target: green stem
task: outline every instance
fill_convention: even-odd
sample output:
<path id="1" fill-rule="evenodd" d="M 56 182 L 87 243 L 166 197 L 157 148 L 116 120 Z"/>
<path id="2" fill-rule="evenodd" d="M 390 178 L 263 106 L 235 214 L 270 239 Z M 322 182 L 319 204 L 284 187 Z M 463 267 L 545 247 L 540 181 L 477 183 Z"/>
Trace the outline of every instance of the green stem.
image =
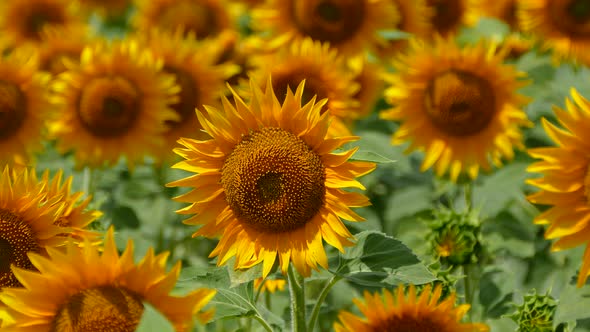
<path id="1" fill-rule="evenodd" d="M 289 265 L 288 270 L 288 280 L 290 296 L 291 312 L 292 328 L 292 332 L 306 332 L 305 315 L 305 303 L 304 282 L 304 278 L 298 273 L 294 269 L 292 265 Z"/>
<path id="2" fill-rule="evenodd" d="M 273 332 L 272 328 L 270 326 L 263 318 L 258 315 L 254 315 L 253 317 L 260 323 L 265 330 L 269 332 Z"/>
<path id="3" fill-rule="evenodd" d="M 86 166 L 83 171 L 83 186 L 82 190 L 83 192 L 86 196 L 90 196 L 90 195 L 94 196 L 93 170 L 87 166 Z"/>
<path id="4" fill-rule="evenodd" d="M 468 211 L 469 211 L 472 209 L 473 203 L 473 183 L 474 182 L 470 181 L 464 185 L 464 190 L 466 206 Z"/>
<path id="5" fill-rule="evenodd" d="M 314 306 L 308 326 L 308 331 L 313 331 L 320 312 L 321 306 L 328 294 L 331 289 L 341 278 L 340 276 L 334 275 L 324 287 L 321 292 Z"/>
<path id="6" fill-rule="evenodd" d="M 471 274 L 470 267 L 467 263 L 466 265 L 463 265 L 464 282 L 465 294 L 465 299 L 466 303 L 470 305 L 470 309 L 467 314 L 469 322 L 472 322 L 473 302 L 473 292 L 471 282 L 472 275 Z"/>

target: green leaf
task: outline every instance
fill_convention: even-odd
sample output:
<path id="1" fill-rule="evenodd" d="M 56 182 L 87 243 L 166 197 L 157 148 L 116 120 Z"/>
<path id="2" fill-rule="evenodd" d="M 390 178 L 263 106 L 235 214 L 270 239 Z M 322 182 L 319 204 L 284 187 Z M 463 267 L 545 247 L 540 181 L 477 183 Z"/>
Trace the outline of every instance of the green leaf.
<path id="1" fill-rule="evenodd" d="M 371 151 L 358 151 L 348 160 L 355 161 L 364 161 L 373 162 L 381 164 L 384 164 L 393 163 L 397 161 L 388 158 L 375 152 Z"/>
<path id="2" fill-rule="evenodd" d="M 114 226 L 118 229 L 126 228 L 137 229 L 140 225 L 140 221 L 134 209 L 128 206 L 116 206 L 112 211 L 112 222 Z"/>
<path id="3" fill-rule="evenodd" d="M 559 300 L 554 319 L 554 326 L 563 323 L 590 318 L 590 299 L 590 287 L 586 286 L 581 288 L 577 288 L 575 283 L 569 283 L 564 289 L 559 296 Z"/>
<path id="4" fill-rule="evenodd" d="M 524 199 L 522 189 L 525 184 L 524 182 L 528 175 L 526 171 L 528 163 L 522 162 L 516 162 L 499 169 L 493 174 L 484 178 L 481 185 L 476 185 L 474 192 L 475 207 L 481 208 L 481 216 L 486 217 L 495 216 L 510 203 L 519 199 Z"/>
<path id="5" fill-rule="evenodd" d="M 383 38 L 389 40 L 401 40 L 408 39 L 412 37 L 412 34 L 410 33 L 398 30 L 381 30 L 377 33 Z"/>
<path id="6" fill-rule="evenodd" d="M 336 273 L 348 280 L 359 285 L 369 287 L 386 287 L 403 283 L 423 284 L 436 279 L 421 262 L 415 254 L 406 246 L 399 241 L 381 232 L 369 231 L 365 231 L 356 235 L 357 239 L 357 244 L 341 256 L 342 260 L 341 265 Z"/>
<path id="7" fill-rule="evenodd" d="M 173 325 L 158 311 L 152 306 L 148 303 L 144 302 L 144 311 L 139 324 L 136 330 L 138 332 L 174 332 L 175 330 Z"/>

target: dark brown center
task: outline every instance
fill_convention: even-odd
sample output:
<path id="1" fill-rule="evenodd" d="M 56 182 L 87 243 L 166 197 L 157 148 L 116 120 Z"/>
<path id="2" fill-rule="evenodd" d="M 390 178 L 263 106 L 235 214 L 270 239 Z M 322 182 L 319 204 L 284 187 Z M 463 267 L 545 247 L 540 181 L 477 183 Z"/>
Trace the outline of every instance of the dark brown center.
<path id="1" fill-rule="evenodd" d="M 26 98 L 19 87 L 13 83 L 1 80 L 0 81 L 0 140 L 9 138 L 15 134 L 21 127 L 27 115 L 26 108 Z"/>
<path id="2" fill-rule="evenodd" d="M 164 70 L 169 73 L 174 75 L 178 84 L 180 85 L 181 89 L 178 102 L 172 105 L 172 107 L 180 117 L 180 119 L 176 121 L 166 121 L 166 124 L 172 127 L 179 125 L 194 117 L 195 117 L 196 108 L 203 106 L 197 103 L 199 102 L 198 88 L 194 79 L 189 73 L 181 69 L 165 65 Z"/>
<path id="3" fill-rule="evenodd" d="M 469 72 L 457 70 L 449 70 L 438 75 L 430 81 L 425 93 L 425 98 L 424 102 L 426 111 L 433 124 L 442 131 L 452 136 L 467 136 L 476 134 L 486 128 L 495 114 L 496 104 L 493 87 L 484 79 Z"/>
<path id="4" fill-rule="evenodd" d="M 586 39 L 590 38 L 590 1 L 586 0 L 555 0 L 550 2 L 547 7 L 548 13 L 548 17 L 550 17 L 553 25 L 561 32 L 573 38 L 580 39 Z"/>
<path id="5" fill-rule="evenodd" d="M 31 40 L 40 41 L 44 27 L 47 25 L 62 25 L 67 21 L 65 10 L 62 5 L 56 2 L 51 2 L 36 2 L 35 5 L 30 5 L 26 8 L 23 8 L 22 16 L 18 19 L 23 23 L 22 29 L 24 37 Z"/>
<path id="6" fill-rule="evenodd" d="M 325 193 L 325 168 L 319 156 L 302 140 L 293 134 L 278 128 L 263 128 L 244 137 L 227 158 L 222 169 L 222 185 L 226 194 L 226 199 L 234 214 L 241 220 L 261 232 L 270 233 L 279 233 L 291 231 L 302 227 L 316 215 L 323 204 Z"/>
<path id="7" fill-rule="evenodd" d="M 462 0 L 428 0 L 428 5 L 433 8 L 435 13 L 432 22 L 434 30 L 444 36 L 455 31 L 460 26 L 465 10 Z"/>
<path id="8" fill-rule="evenodd" d="M 403 314 L 400 316 L 395 316 L 393 315 L 384 322 L 380 322 L 375 326 L 371 326 L 371 331 L 376 332 L 452 332 L 446 327 L 428 317 L 413 317 L 409 314 Z"/>
<path id="9" fill-rule="evenodd" d="M 221 30 L 220 24 L 215 8 L 208 5 L 203 1 L 177 1 L 162 8 L 157 19 L 162 27 L 170 30 L 174 30 L 178 27 L 183 27 L 187 33 L 190 32 L 194 33 L 198 39 L 202 39 L 217 35 Z"/>
<path id="10" fill-rule="evenodd" d="M 292 18 L 295 24 L 303 35 L 309 36 L 313 39 L 334 44 L 338 44 L 354 38 L 367 18 L 366 14 L 365 1 L 353 0 L 292 0 Z"/>
<path id="11" fill-rule="evenodd" d="M 60 308 L 51 324 L 49 332 L 62 332 L 66 331 L 83 332 L 134 332 L 138 325 L 144 310 L 142 299 L 140 296 L 124 288 L 117 287 L 109 285 L 86 289 L 70 297 L 64 305 Z"/>
<path id="12" fill-rule="evenodd" d="M 96 78 L 89 82 L 83 89 L 79 101 L 78 115 L 84 127 L 94 135 L 100 137 L 115 137 L 125 135 L 134 125 L 141 106 L 141 97 L 139 92 L 134 84 L 124 78 L 115 76 L 116 77 L 106 77 Z"/>
<path id="13" fill-rule="evenodd" d="M 33 270 L 34 268 L 27 255 L 28 252 L 39 252 L 40 249 L 36 241 L 36 237 L 30 225 L 19 216 L 7 210 L 0 209 L 0 289 L 3 287 L 16 287 L 21 286 L 19 282 L 10 269 L 11 265 L 25 269 Z"/>
<path id="14" fill-rule="evenodd" d="M 300 68 L 296 66 L 288 66 L 283 69 L 279 68 L 272 73 L 272 79 L 273 89 L 280 103 L 282 104 L 286 97 L 289 88 L 293 93 L 300 83 L 305 79 L 305 86 L 303 91 L 302 100 L 303 105 L 307 104 L 315 95 L 317 100 L 329 97 L 326 89 L 326 85 L 322 79 L 315 73 L 311 72 L 306 68 Z M 322 111 L 325 111 L 325 107 Z"/>

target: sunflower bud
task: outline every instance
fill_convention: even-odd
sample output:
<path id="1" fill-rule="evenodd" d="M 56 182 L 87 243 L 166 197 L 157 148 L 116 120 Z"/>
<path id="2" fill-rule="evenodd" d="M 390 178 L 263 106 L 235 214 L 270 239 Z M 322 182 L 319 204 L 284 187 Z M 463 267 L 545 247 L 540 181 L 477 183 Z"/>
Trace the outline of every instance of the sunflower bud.
<path id="1" fill-rule="evenodd" d="M 537 295 L 535 289 L 524 296 L 524 302 L 521 306 L 517 307 L 516 312 L 509 316 L 507 316 L 519 325 L 517 332 L 549 332 L 553 331 L 553 317 L 557 307 L 557 303 L 549 293 L 542 295 Z"/>
<path id="2" fill-rule="evenodd" d="M 433 219 L 429 224 L 430 232 L 428 236 L 431 249 L 435 256 L 439 258 L 441 262 L 446 265 L 464 265 L 477 262 L 481 252 L 480 222 L 475 212 L 458 213 L 452 210 L 445 208 L 433 211 Z"/>

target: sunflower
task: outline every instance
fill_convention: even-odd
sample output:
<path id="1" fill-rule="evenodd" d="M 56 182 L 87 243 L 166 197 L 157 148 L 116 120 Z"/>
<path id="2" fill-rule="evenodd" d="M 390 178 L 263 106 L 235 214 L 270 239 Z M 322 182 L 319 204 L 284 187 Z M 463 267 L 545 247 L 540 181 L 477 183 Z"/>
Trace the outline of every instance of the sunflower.
<path id="1" fill-rule="evenodd" d="M 188 33 L 192 33 L 199 39 L 214 38 L 227 29 L 234 29 L 234 24 L 230 9 L 231 5 L 225 0 L 135 0 L 137 7 L 137 11 L 133 21 L 136 28 L 140 31 L 148 31 L 154 27 L 173 32 L 182 27 Z"/>
<path id="2" fill-rule="evenodd" d="M 258 278 L 254 280 L 254 285 L 253 285 L 256 290 L 260 289 L 260 292 L 268 291 L 270 293 L 274 293 L 277 291 L 282 291 L 284 290 L 286 286 L 287 280 L 283 279 L 270 279 Z"/>
<path id="3" fill-rule="evenodd" d="M 421 168 L 423 172 L 434 165 L 436 174 L 440 177 L 449 170 L 451 180 L 456 181 L 461 173 L 466 173 L 472 180 L 477 177 L 480 167 L 487 171 L 491 169 L 489 158 L 498 167 L 502 165 L 501 158 L 513 159 L 513 147 L 524 149 L 520 127 L 532 125 L 521 108 L 529 100 L 515 91 L 527 83 L 516 79 L 523 74 L 516 71 L 514 67 L 502 63 L 505 52 L 497 52 L 495 44 L 482 42 L 476 45 L 459 48 L 453 40 L 437 38 L 434 43 L 428 44 L 413 40 L 408 54 L 399 57 L 394 64 L 398 72 L 385 78 L 391 85 L 385 92 L 385 98 L 394 107 L 381 113 L 383 119 L 402 121 L 401 127 L 394 133 L 392 144 L 398 144 L 407 140 L 411 141 L 408 152 L 418 149 L 425 150 L 426 155 Z"/>
<path id="4" fill-rule="evenodd" d="M 132 4 L 132 0 L 79 0 L 80 6 L 84 9 L 89 12 L 93 11 L 104 17 L 115 17 L 124 14 L 128 7 Z"/>
<path id="5" fill-rule="evenodd" d="M 552 206 L 533 220 L 537 224 L 549 224 L 544 237 L 550 239 L 560 238 L 552 245 L 552 250 L 558 251 L 578 246 L 586 243 L 586 248 L 581 269 L 578 276 L 578 287 L 584 286 L 590 272 L 590 207 L 588 203 L 590 199 L 589 153 L 590 147 L 587 139 L 590 126 L 590 102 L 572 88 L 572 99 L 566 99 L 566 111 L 555 106 L 554 111 L 564 130 L 544 119 L 542 121 L 544 129 L 548 135 L 558 146 L 529 149 L 528 153 L 534 158 L 543 159 L 530 165 L 526 171 L 543 174 L 543 178 L 527 179 L 528 183 L 537 187 L 541 190 L 527 197 L 531 203 L 546 205 Z"/>
<path id="6" fill-rule="evenodd" d="M 39 51 L 39 66 L 41 70 L 49 72 L 53 75 L 57 75 L 67 70 L 65 62 L 69 62 L 75 64 L 79 63 L 80 56 L 83 50 L 90 42 L 92 38 L 90 30 L 77 28 L 77 29 L 54 28 L 50 29 L 45 29 L 42 34 L 38 49 Z"/>
<path id="7" fill-rule="evenodd" d="M 89 196 L 83 199 L 85 192 L 76 192 L 72 193 L 71 189 L 72 185 L 73 177 L 71 176 L 63 180 L 63 171 L 59 170 L 51 180 L 49 177 L 49 171 L 44 171 L 42 178 L 42 182 L 47 184 L 45 191 L 47 196 L 45 200 L 50 201 L 56 200 L 62 204 L 58 212 L 59 216 L 54 223 L 61 227 L 65 227 L 69 230 L 67 235 L 75 238 L 78 242 L 82 242 L 86 239 L 93 241 L 99 237 L 99 233 L 88 229 L 88 226 L 102 216 L 102 212 L 95 210 L 87 209 L 93 197 Z"/>
<path id="8" fill-rule="evenodd" d="M 428 6 L 433 9 L 434 14 L 431 19 L 432 30 L 437 34 L 444 37 L 456 34 L 463 25 L 468 22 L 468 18 L 467 14 L 468 8 L 468 0 L 427 0 Z"/>
<path id="9" fill-rule="evenodd" d="M 434 14 L 434 9 L 428 6 L 426 0 L 391 0 L 396 7 L 400 17 L 398 21 L 394 26 L 395 29 L 418 38 L 426 38 L 430 36 L 432 32 L 432 25 L 431 20 Z M 377 52 L 381 58 L 387 58 L 403 50 L 407 47 L 407 39 L 396 39 L 391 40 L 384 44 L 377 44 Z"/>
<path id="10" fill-rule="evenodd" d="M 326 43 L 338 49 L 341 54 L 348 55 L 357 54 L 367 49 L 374 49 L 378 43 L 385 43 L 383 37 L 378 34 L 379 30 L 389 29 L 399 21 L 400 17 L 391 0 L 271 0 L 253 11 L 254 28 L 261 31 L 269 32 L 273 37 L 269 45 L 272 49 L 289 43 L 296 39 L 309 38 Z"/>
<path id="11" fill-rule="evenodd" d="M 50 27 L 81 27 L 85 25 L 78 16 L 76 2 L 68 0 L 10 0 L 10 1 L 0 1 L 0 29 L 5 44 L 13 46 L 19 46 L 25 44 L 37 44 L 40 42 L 43 30 Z"/>
<path id="12" fill-rule="evenodd" d="M 155 255 L 153 249 L 149 249 L 146 255 L 137 265 L 134 261 L 133 241 L 129 240 L 125 251 L 119 256 L 114 240 L 112 226 L 107 233 L 103 250 L 89 245 L 80 248 L 71 244 L 64 250 L 48 249 L 48 258 L 35 254 L 29 254 L 30 260 L 38 272 L 27 271 L 19 268 L 14 269 L 14 273 L 25 288 L 4 288 L 0 298 L 7 307 L 8 320 L 3 328 L 7 331 L 134 331 L 140 321 L 146 302 L 153 306 L 171 322 L 177 331 L 191 331 L 194 315 L 204 323 L 212 317 L 212 311 L 203 312 L 199 311 L 215 296 L 215 290 L 198 289 L 185 296 L 179 297 L 169 295 L 179 275 L 181 266 L 180 261 L 166 274 L 167 253 Z"/>
<path id="13" fill-rule="evenodd" d="M 334 117 L 329 135 L 342 136 L 350 135 L 350 131 L 343 122 L 358 117 L 359 104 L 353 97 L 358 90 L 359 86 L 353 79 L 352 72 L 346 70 L 344 59 L 338 55 L 337 50 L 329 47 L 327 43 L 321 43 L 308 38 L 293 43 L 290 47 L 281 49 L 270 55 L 262 55 L 252 59 L 255 69 L 249 75 L 263 88 L 269 75 L 272 77 L 273 89 L 281 104 L 284 100 L 288 89 L 294 90 L 302 81 L 306 81 L 302 103 L 306 105 L 315 95 L 319 99 L 327 98 L 327 108 Z"/>
<path id="14" fill-rule="evenodd" d="M 358 299 L 353 299 L 353 301 L 365 317 L 363 318 L 343 310 L 339 315 L 340 323 L 335 323 L 334 327 L 336 332 L 377 331 L 426 331 L 449 332 L 464 332 L 489 331 L 489 327 L 481 323 L 460 323 L 461 319 L 470 308 L 469 304 L 455 305 L 456 295 L 453 293 L 441 301 L 442 286 L 437 285 L 432 292 L 432 285 L 426 285 L 418 296 L 414 285 L 410 285 L 405 296 L 406 289 L 402 286 L 398 286 L 395 292 L 383 290 L 383 297 L 377 293 L 372 295 L 366 290 L 364 294 L 364 302 Z"/>
<path id="15" fill-rule="evenodd" d="M 162 64 L 149 50 L 140 47 L 136 41 L 128 40 L 108 46 L 102 43 L 86 47 L 83 51 L 79 65 L 59 75 L 52 84 L 53 102 L 63 110 L 63 114 L 51 126 L 52 133 L 58 140 L 58 148 L 62 154 L 73 149 L 78 166 L 98 167 L 115 164 L 122 156 L 126 156 L 128 165 L 131 169 L 136 162 L 142 162 L 145 155 L 153 155 L 163 142 L 162 134 L 167 128 L 164 122 L 178 120 L 178 115 L 168 106 L 177 101 L 176 95 L 179 91 L 173 76 L 161 72 Z"/>
<path id="16" fill-rule="evenodd" d="M 45 89 L 50 80 L 50 75 L 38 71 L 38 54 L 20 49 L 15 49 L 10 54 L 0 58 L 0 111 L 0 165 L 11 163 L 26 165 L 31 162 L 32 156 L 43 148 L 41 144 L 45 135 L 45 122 L 51 115 L 52 110 Z"/>
<path id="17" fill-rule="evenodd" d="M 267 277 L 278 256 L 281 271 L 285 274 L 291 260 L 300 275 L 309 276 L 312 268 L 318 270 L 317 264 L 327 269 L 327 259 L 323 246 L 323 240 L 342 251 L 344 246 L 352 245 L 352 236 L 339 218 L 354 221 L 365 220 L 348 208 L 370 205 L 368 199 L 360 193 L 343 191 L 348 187 L 365 188 L 355 178 L 371 172 L 375 167 L 374 163 L 347 160 L 355 153 L 356 149 L 335 153 L 331 151 L 358 137 L 325 138 L 330 120 L 329 113 L 320 111 L 327 101 L 315 102 L 315 98 L 303 106 L 304 83 L 299 84 L 294 94 L 289 89 L 282 105 L 272 90 L 272 82 L 267 82 L 265 93 L 251 80 L 251 99 L 247 105 L 232 89 L 235 106 L 223 97 L 223 111 L 207 107 L 205 115 L 198 113 L 202 126 L 213 138 L 202 142 L 183 138 L 178 142 L 185 147 L 174 150 L 187 160 L 177 163 L 174 167 L 198 174 L 170 183 L 169 186 L 186 186 L 194 188 L 189 192 L 177 197 L 178 201 L 192 203 L 187 207 L 176 212 L 183 214 L 197 214 L 184 222 L 193 225 L 203 225 L 192 236 L 222 237 L 210 257 L 218 256 L 217 264 L 222 265 L 235 255 L 235 268 L 247 268 L 263 262 L 263 277 Z"/>
<path id="18" fill-rule="evenodd" d="M 372 112 L 377 102 L 381 96 L 385 85 L 381 74 L 386 71 L 380 64 L 370 61 L 366 56 L 358 60 L 347 61 L 350 70 L 354 75 L 354 81 L 358 84 L 359 88 L 353 96 L 354 99 L 358 101 L 359 107 L 356 113 L 359 117 L 367 116 Z"/>
<path id="19" fill-rule="evenodd" d="M 46 248 L 64 244 L 67 238 L 59 234 L 67 232 L 67 228 L 58 226 L 57 221 L 60 215 L 58 211 L 62 208 L 58 197 L 54 197 L 48 200 L 45 188 L 48 184 L 45 180 L 40 182 L 36 178 L 35 173 L 25 168 L 17 170 L 5 167 L 0 176 L 0 288 L 21 285 L 10 269 L 11 265 L 26 269 L 34 268 L 26 254 L 31 251 L 43 253 Z"/>
<path id="20" fill-rule="evenodd" d="M 557 60 L 565 58 L 572 58 L 581 61 L 586 64 L 590 63 L 590 58 L 588 54 L 590 51 L 590 6 L 586 0 L 520 0 L 517 13 L 521 26 L 523 30 L 535 34 L 542 43 L 542 47 L 546 49 L 552 50 Z"/>
<path id="21" fill-rule="evenodd" d="M 518 0 L 499 0 L 495 1 L 479 0 L 471 0 L 467 13 L 468 19 L 473 25 L 478 21 L 480 17 L 489 17 L 498 19 L 508 24 L 513 31 L 518 31 L 519 27 L 517 15 Z"/>
<path id="22" fill-rule="evenodd" d="M 176 141 L 181 137 L 204 139 L 209 136 L 202 131 L 195 111 L 202 111 L 202 105 L 216 105 L 220 92 L 224 90 L 225 79 L 229 78 L 236 70 L 235 66 L 228 63 L 216 65 L 215 60 L 214 49 L 205 43 L 198 43 L 192 36 L 184 37 L 181 29 L 177 29 L 175 33 L 161 32 L 157 30 L 151 30 L 149 34 L 144 35 L 147 46 L 158 58 L 162 59 L 164 72 L 174 76 L 181 89 L 178 101 L 170 106 L 178 113 L 179 119 L 174 121 L 167 121 L 168 129 L 164 134 L 166 142 L 157 154 L 158 159 L 163 160 L 173 157 L 172 148 L 176 146 Z"/>

